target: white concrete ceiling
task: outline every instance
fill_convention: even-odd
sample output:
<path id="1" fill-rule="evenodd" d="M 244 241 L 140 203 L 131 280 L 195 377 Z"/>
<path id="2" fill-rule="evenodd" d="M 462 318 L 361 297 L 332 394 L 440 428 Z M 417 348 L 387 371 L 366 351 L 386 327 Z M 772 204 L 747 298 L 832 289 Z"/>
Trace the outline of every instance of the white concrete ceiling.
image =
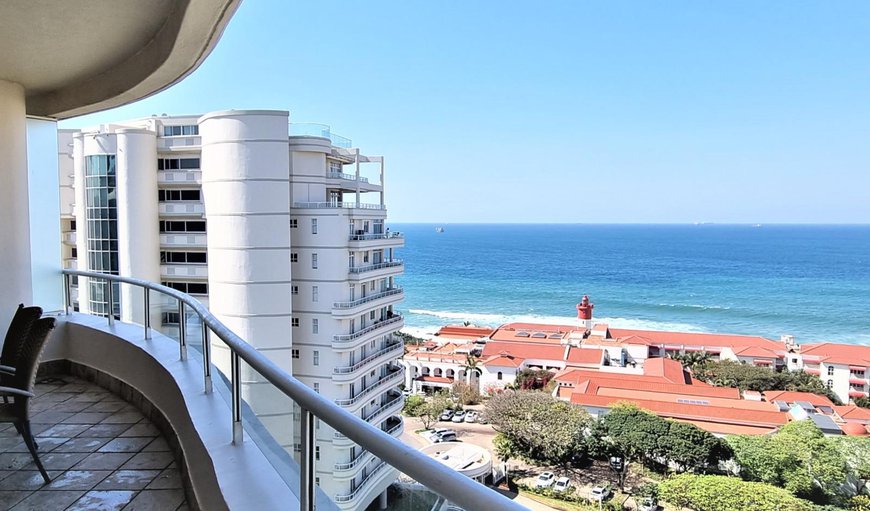
<path id="1" fill-rule="evenodd" d="M 3 0 L 0 4 L 0 79 L 16 82 L 25 87 L 28 115 L 65 118 L 113 107 L 145 97 L 173 84 L 195 69 L 213 48 L 241 0 Z"/>

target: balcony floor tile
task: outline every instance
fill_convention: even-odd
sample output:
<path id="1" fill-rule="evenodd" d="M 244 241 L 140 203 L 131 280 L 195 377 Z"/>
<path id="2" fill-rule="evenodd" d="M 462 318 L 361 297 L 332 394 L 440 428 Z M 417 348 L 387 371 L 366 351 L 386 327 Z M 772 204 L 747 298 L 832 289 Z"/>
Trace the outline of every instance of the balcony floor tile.
<path id="1" fill-rule="evenodd" d="M 87 510 L 126 511 L 139 509 L 176 511 L 188 509 L 179 471 L 176 467 L 171 449 L 159 430 L 134 407 L 104 389 L 72 377 L 51 378 L 49 383 L 37 383 L 35 390 L 36 398 L 32 400 L 32 427 L 39 447 L 40 457 L 53 481 L 45 486 L 20 436 L 11 424 L 0 424 L 0 510 L 59 510 L 70 511 Z"/>

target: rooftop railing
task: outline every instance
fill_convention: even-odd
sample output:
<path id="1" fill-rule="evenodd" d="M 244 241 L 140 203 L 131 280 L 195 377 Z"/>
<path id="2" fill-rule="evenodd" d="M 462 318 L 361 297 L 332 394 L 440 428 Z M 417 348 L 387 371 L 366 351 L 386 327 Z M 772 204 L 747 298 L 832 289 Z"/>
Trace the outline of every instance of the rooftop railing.
<path id="1" fill-rule="evenodd" d="M 331 132 L 331 127 L 325 124 L 313 123 L 289 123 L 289 136 L 310 136 L 330 139 L 333 146 L 348 149 L 352 147 L 352 141 L 348 138 Z"/>
<path id="2" fill-rule="evenodd" d="M 301 454 L 299 466 L 299 510 L 315 511 L 315 417 L 381 459 L 382 463 L 369 473 L 368 481 L 372 481 L 371 476 L 389 465 L 409 476 L 433 491 L 470 510 L 489 510 L 493 509 L 523 511 L 524 507 L 421 453 L 328 400 L 286 372 L 224 325 L 197 300 L 185 293 L 145 280 L 86 271 L 63 270 L 64 284 L 65 312 L 69 315 L 71 300 L 70 280 L 75 276 L 99 282 L 116 282 L 143 290 L 144 328 L 145 339 L 151 339 L 150 308 L 150 291 L 173 298 L 177 301 L 181 326 L 178 330 L 179 356 L 181 360 L 187 360 L 187 310 L 191 311 L 200 323 L 202 336 L 203 386 L 206 393 L 213 393 L 213 372 L 209 333 L 221 341 L 229 351 L 230 366 L 227 377 L 231 393 L 232 444 L 241 444 L 245 438 L 242 419 L 241 365 L 245 363 L 282 395 L 296 403 L 301 410 Z M 346 502 L 358 495 L 368 485 L 365 483 L 351 493 L 335 495 L 335 502 Z M 114 285 L 105 285 L 107 302 L 113 302 Z M 106 319 L 110 326 L 114 324 L 115 318 L 110 314 Z M 403 373 L 397 371 L 384 380 L 391 380 Z"/>
<path id="3" fill-rule="evenodd" d="M 387 210 L 385 205 L 370 203 L 346 202 L 293 202 L 293 208 L 321 209 L 328 208 L 351 209 Z"/>

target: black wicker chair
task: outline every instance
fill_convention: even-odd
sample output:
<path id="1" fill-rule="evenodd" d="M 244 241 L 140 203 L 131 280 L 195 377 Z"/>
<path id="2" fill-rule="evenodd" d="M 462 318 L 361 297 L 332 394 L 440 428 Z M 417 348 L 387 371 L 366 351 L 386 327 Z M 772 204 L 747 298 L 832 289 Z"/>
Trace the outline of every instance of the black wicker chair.
<path id="1" fill-rule="evenodd" d="M 13 423 L 23 438 L 33 459 L 45 482 L 49 483 L 50 479 L 37 453 L 37 447 L 30 426 L 30 399 L 34 397 L 33 390 L 40 358 L 42 354 L 48 335 L 55 326 L 55 318 L 43 318 L 36 321 L 30 329 L 28 336 L 18 352 L 17 362 L 13 376 L 4 379 L 4 385 L 0 387 L 0 395 L 12 398 L 12 402 L 0 404 L 0 422 Z"/>
<path id="2" fill-rule="evenodd" d="M 40 307 L 36 306 L 25 307 L 23 304 L 19 304 L 7 331 L 0 356 L 0 385 L 4 385 L 11 380 L 11 376 L 14 375 L 20 350 L 23 345 L 27 340 L 29 332 L 33 325 L 41 316 L 43 311 Z"/>

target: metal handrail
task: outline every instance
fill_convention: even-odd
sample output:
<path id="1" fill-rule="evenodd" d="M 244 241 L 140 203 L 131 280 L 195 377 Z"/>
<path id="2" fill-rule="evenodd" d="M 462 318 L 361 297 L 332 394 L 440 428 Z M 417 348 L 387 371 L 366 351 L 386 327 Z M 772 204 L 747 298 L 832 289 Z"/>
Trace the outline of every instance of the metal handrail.
<path id="1" fill-rule="evenodd" d="M 369 364 L 377 359 L 393 352 L 403 352 L 404 348 L 403 342 L 401 340 L 390 344 L 378 351 L 370 355 L 361 361 L 350 366 L 336 367 L 334 369 L 334 374 L 339 375 L 348 374 L 352 373 Z"/>
<path id="2" fill-rule="evenodd" d="M 344 180 L 355 181 L 359 181 L 363 183 L 369 183 L 368 178 L 360 176 L 357 180 L 357 175 L 334 171 L 328 171 L 327 178 L 335 178 Z"/>
<path id="3" fill-rule="evenodd" d="M 370 203 L 348 202 L 293 202 L 293 208 L 317 209 L 326 208 L 360 209 L 383 210 L 387 210 L 385 205 Z"/>
<path id="4" fill-rule="evenodd" d="M 403 293 L 403 288 L 399 286 L 395 286 L 355 300 L 344 302 L 334 302 L 333 308 L 338 309 L 350 309 L 366 303 L 397 294 Z"/>
<path id="5" fill-rule="evenodd" d="M 397 370 L 393 371 L 365 389 L 352 398 L 342 399 L 336 399 L 335 402 L 336 405 L 345 407 L 354 405 L 362 399 L 372 393 L 375 389 L 379 390 L 402 379 L 404 376 L 402 367 Z"/>
<path id="6" fill-rule="evenodd" d="M 391 239 L 404 238 L 403 233 L 399 232 L 388 232 L 384 233 L 371 233 L 349 234 L 349 241 L 366 241 L 370 240 Z"/>
<path id="7" fill-rule="evenodd" d="M 367 483 L 377 474 L 381 471 L 386 464 L 386 462 L 382 460 L 372 471 L 368 473 L 362 484 L 349 494 L 335 495 L 335 502 L 348 502 L 353 500 L 362 490 L 366 488 Z M 525 509 L 524 507 L 519 509 Z"/>
<path id="8" fill-rule="evenodd" d="M 300 473 L 300 510 L 314 511 L 313 487 L 315 464 L 313 417 L 316 417 L 395 468 L 416 480 L 433 491 L 470 510 L 488 510 L 492 509 L 526 511 L 524 507 L 467 477 L 452 470 L 333 403 L 286 372 L 224 325 L 197 300 L 185 293 L 145 280 L 87 271 L 63 270 L 64 284 L 65 313 L 69 314 L 71 304 L 70 287 L 71 276 L 119 282 L 143 288 L 145 297 L 145 337 L 150 339 L 149 311 L 149 289 L 178 299 L 182 311 L 185 306 L 193 310 L 202 322 L 203 345 L 204 385 L 206 394 L 212 391 L 210 344 L 206 335 L 209 330 L 230 349 L 232 402 L 233 443 L 238 444 L 244 441 L 241 419 L 241 386 L 240 359 L 244 361 L 267 381 L 301 407 L 303 420 L 303 431 Z M 113 320 L 111 313 L 109 319 L 110 325 Z"/>
<path id="9" fill-rule="evenodd" d="M 401 266 L 404 264 L 404 261 L 400 259 L 394 259 L 392 260 L 384 261 L 380 263 L 377 263 L 364 266 L 360 266 L 350 267 L 349 270 L 350 273 L 362 273 L 375 270 L 392 267 Z"/>
<path id="10" fill-rule="evenodd" d="M 395 313 L 393 317 L 380 321 L 350 334 L 339 334 L 333 336 L 333 342 L 338 343 L 352 341 L 371 332 L 392 324 L 403 321 L 403 316 Z"/>

